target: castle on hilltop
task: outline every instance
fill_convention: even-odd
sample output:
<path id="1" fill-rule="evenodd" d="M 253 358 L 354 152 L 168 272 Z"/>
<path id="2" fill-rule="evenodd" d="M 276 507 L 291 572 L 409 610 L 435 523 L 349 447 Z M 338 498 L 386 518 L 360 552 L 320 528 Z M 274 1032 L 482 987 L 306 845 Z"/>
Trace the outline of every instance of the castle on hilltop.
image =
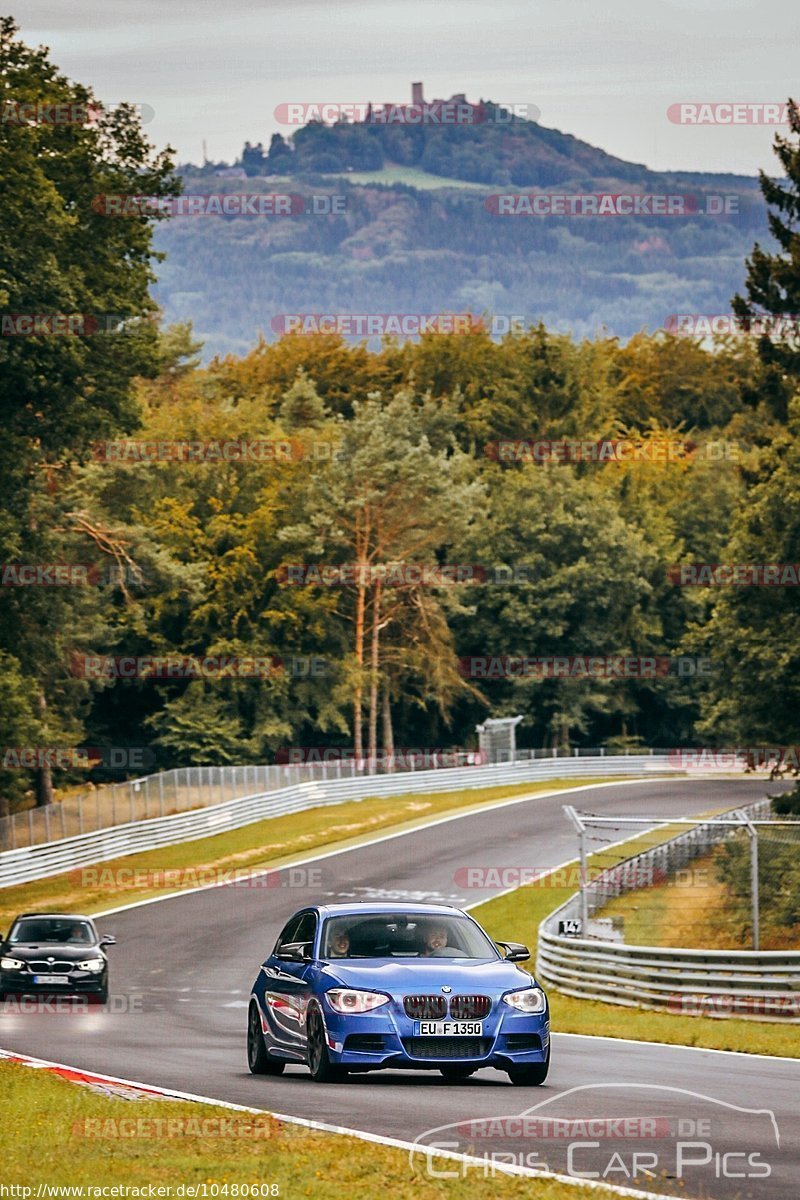
<path id="1" fill-rule="evenodd" d="M 423 82 L 413 82 L 411 86 L 412 90 L 412 105 L 420 107 L 424 106 L 425 104 L 434 105 L 454 104 L 458 103 L 463 104 L 467 103 L 465 93 L 459 93 L 455 94 L 448 100 L 437 98 L 432 101 L 426 102 L 423 96 Z"/>

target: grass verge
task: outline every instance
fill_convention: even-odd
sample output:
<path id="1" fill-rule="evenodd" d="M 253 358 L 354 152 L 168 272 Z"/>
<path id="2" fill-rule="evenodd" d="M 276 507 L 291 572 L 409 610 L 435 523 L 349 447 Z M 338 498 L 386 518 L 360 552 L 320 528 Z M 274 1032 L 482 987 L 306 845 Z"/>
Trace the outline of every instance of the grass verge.
<path id="1" fill-rule="evenodd" d="M 625 939 L 632 944 L 705 949 L 733 950 L 747 948 L 752 942 L 749 908 L 745 910 L 744 918 L 739 906 L 731 904 L 727 887 L 720 876 L 719 867 L 724 855 L 724 847 L 718 846 L 711 852 L 693 860 L 690 871 L 681 872 L 681 876 L 612 898 L 594 915 L 606 917 L 621 917 L 624 923 Z M 765 903 L 762 868 L 762 902 L 760 916 L 760 949 L 764 951 L 800 949 L 800 930 L 781 925 Z"/>
<path id="2" fill-rule="evenodd" d="M 614 781 L 606 779 L 557 780 L 426 794 L 409 793 L 393 797 L 376 797 L 330 806 L 314 808 L 294 814 L 266 819 L 230 832 L 104 862 L 96 868 L 78 868 L 64 874 L 0 890 L 0 930 L 4 931 L 19 912 L 35 910 L 74 911 L 90 914 L 120 905 L 213 881 L 226 871 L 247 871 L 285 866 L 316 851 L 351 845 L 382 832 L 410 830 L 440 816 L 486 808 L 515 796 Z M 170 882 L 166 872 L 179 873 L 178 882 Z"/>
<path id="3" fill-rule="evenodd" d="M 423 1155 L 412 1170 L 407 1151 L 281 1122 L 268 1114 L 252 1115 L 189 1101 L 108 1098 L 42 1070 L 0 1061 L 0 1122 L 10 1135 L 3 1151 L 3 1182 L 34 1189 L 40 1184 L 92 1187 L 114 1186 L 143 1187 L 154 1186 L 207 1188 L 227 1185 L 231 1196 L 235 1185 L 260 1185 L 259 1195 L 269 1195 L 270 1184 L 281 1197 L 309 1196 L 321 1200 L 386 1195 L 403 1200 L 432 1200 L 445 1196 L 454 1200 L 573 1200 L 584 1192 L 562 1182 L 502 1176 L 483 1178 L 481 1168 L 465 1168 L 465 1177 L 445 1180 L 429 1177 Z M 433 1169 L 461 1172 L 461 1164 L 439 1159 Z M 612 1200 L 613 1193 L 601 1188 L 590 1193 L 599 1200 Z"/>
<path id="4" fill-rule="evenodd" d="M 723 1050 L 800 1058 L 800 1039 L 797 1026 L 740 1019 L 672 1014 L 578 999 L 551 989 L 549 993 L 553 1031 L 694 1046 Z M 576 892 L 579 866 L 576 860 L 564 869 L 539 878 L 533 883 L 469 909 L 492 937 L 521 941 L 530 947 L 535 961 L 539 923 Z M 588 873 L 608 868 L 646 847 L 668 839 L 682 828 L 665 826 L 589 857 Z"/>

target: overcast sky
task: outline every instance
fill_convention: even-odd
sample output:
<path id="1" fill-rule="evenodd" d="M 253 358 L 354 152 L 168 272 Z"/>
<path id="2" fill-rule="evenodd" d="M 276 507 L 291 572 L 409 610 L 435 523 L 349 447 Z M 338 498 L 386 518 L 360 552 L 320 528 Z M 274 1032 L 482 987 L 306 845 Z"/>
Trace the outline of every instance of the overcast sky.
<path id="1" fill-rule="evenodd" d="M 13 10 L 27 41 L 47 44 L 64 73 L 91 86 L 102 101 L 130 100 L 149 105 L 156 113 L 146 128 L 157 145 L 172 143 L 180 161 L 201 161 L 204 138 L 211 159 L 236 158 L 245 140 L 268 142 L 273 131 L 291 132 L 274 120 L 274 107 L 285 102 L 403 101 L 409 98 L 411 80 L 424 80 L 426 99 L 461 92 L 509 104 L 536 104 L 543 124 L 573 134 L 616 155 L 654 168 L 729 171 L 753 174 L 761 167 L 772 169 L 774 128 L 767 126 L 688 126 L 670 123 L 665 110 L 677 102 L 779 102 L 800 96 L 800 4 L 792 0 L 514 0 L 227 0 L 22 0 Z"/>

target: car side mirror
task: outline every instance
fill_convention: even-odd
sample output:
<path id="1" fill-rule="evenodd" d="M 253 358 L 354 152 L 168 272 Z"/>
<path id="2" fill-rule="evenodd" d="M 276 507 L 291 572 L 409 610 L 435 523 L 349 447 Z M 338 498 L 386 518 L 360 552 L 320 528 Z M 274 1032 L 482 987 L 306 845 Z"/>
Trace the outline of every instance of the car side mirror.
<path id="1" fill-rule="evenodd" d="M 517 962 L 529 960 L 531 956 L 528 947 L 521 943 L 500 941 L 496 943 L 505 951 L 505 957 L 507 961 Z"/>
<path id="2" fill-rule="evenodd" d="M 101 947 L 115 945 L 116 943 L 116 937 L 112 934 L 104 934 L 101 938 L 99 944 Z"/>
<path id="3" fill-rule="evenodd" d="M 305 943 L 299 943 L 287 944 L 277 952 L 276 957 L 282 961 L 299 962 L 311 961 L 311 953 L 312 943 L 307 942 Z"/>

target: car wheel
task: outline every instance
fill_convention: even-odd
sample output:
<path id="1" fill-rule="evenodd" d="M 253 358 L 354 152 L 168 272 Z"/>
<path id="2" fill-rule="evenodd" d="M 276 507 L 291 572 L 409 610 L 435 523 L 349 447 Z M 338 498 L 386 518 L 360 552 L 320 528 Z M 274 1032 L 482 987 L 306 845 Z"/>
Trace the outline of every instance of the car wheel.
<path id="1" fill-rule="evenodd" d="M 307 1021 L 307 1054 L 309 1067 L 312 1078 L 317 1082 L 338 1082 L 344 1080 L 347 1076 L 347 1070 L 340 1065 L 331 1063 L 328 1053 L 325 1030 L 321 1015 L 318 1009 L 314 1008 L 309 1013 Z"/>
<path id="2" fill-rule="evenodd" d="M 475 1073 L 476 1068 L 461 1066 L 449 1065 L 440 1068 L 440 1072 L 446 1081 L 453 1082 L 467 1078 Z"/>
<path id="3" fill-rule="evenodd" d="M 285 1063 L 274 1058 L 267 1052 L 262 1034 L 260 1017 L 256 1001 L 251 1001 L 248 1017 L 247 1046 L 247 1052 L 248 1066 L 251 1073 L 256 1074 L 281 1075 L 285 1068 Z"/>
<path id="4" fill-rule="evenodd" d="M 548 1075 L 550 1062 L 550 1053 L 549 1048 L 546 1060 L 542 1063 L 538 1063 L 511 1068 L 508 1072 L 512 1084 L 519 1086 L 539 1086 L 544 1083 Z"/>
<path id="5" fill-rule="evenodd" d="M 105 1005 L 108 1001 L 109 995 L 107 988 L 99 992 L 95 993 L 88 993 L 88 1003 L 91 1005 Z"/>

